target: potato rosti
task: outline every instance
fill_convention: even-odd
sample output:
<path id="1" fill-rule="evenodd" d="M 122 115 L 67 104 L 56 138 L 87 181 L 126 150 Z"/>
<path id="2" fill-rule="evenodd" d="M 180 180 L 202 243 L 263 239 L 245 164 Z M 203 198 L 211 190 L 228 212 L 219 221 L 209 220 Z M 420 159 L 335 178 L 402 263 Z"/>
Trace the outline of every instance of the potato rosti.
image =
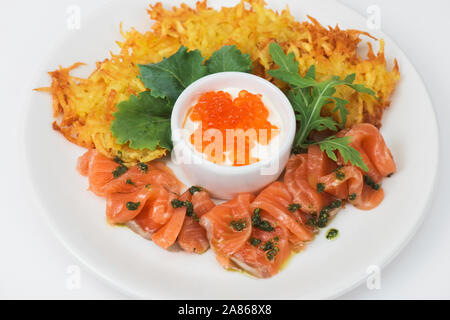
<path id="1" fill-rule="evenodd" d="M 134 29 L 122 33 L 125 39 L 118 43 L 121 52 L 97 64 L 95 71 L 86 79 L 71 76 L 70 71 L 78 67 L 81 63 L 51 72 L 52 87 L 37 89 L 52 93 L 54 117 L 60 119 L 54 122 L 53 127 L 74 143 L 89 148 L 95 148 L 108 157 L 113 157 L 120 153 L 125 163 L 147 162 L 163 156 L 167 151 L 160 148 L 153 150 L 135 150 L 117 143 L 110 130 L 111 122 L 118 103 L 146 89 L 139 77 L 138 64 L 155 63 L 175 53 L 182 44 L 191 50 L 199 49 L 206 58 L 223 45 L 235 44 L 240 51 L 250 54 L 254 64 L 253 72 L 267 79 L 272 80 L 267 71 L 274 67 L 268 49 L 270 42 L 276 40 L 284 49 L 295 54 L 300 66 L 300 72 L 304 73 L 310 65 L 315 64 L 319 82 L 335 75 L 343 77 L 351 73 L 356 73 L 356 83 L 362 83 L 376 92 L 379 100 L 366 94 L 358 94 L 354 90 L 344 87 L 337 88 L 336 96 L 351 101 L 347 106 L 349 113 L 346 125 L 351 126 L 356 123 L 367 122 L 380 126 L 383 111 L 390 103 L 389 99 L 399 78 L 399 70 L 396 60 L 392 69 L 388 71 L 384 53 L 384 41 L 379 40 L 380 48 L 376 55 L 369 42 L 369 51 L 366 59 L 357 54 L 357 48 L 362 36 L 371 36 L 365 32 L 354 30 L 341 30 L 338 26 L 326 28 L 309 16 L 310 22 L 297 22 L 287 9 L 279 13 L 266 8 L 262 0 L 243 1 L 234 7 L 215 10 L 207 7 L 207 1 L 198 2 L 195 9 L 183 4 L 170 10 L 164 9 L 161 2 L 151 6 L 148 13 L 155 22 L 150 31 L 141 33 Z M 334 107 L 330 104 L 323 111 L 329 115 Z M 333 114 L 337 119 L 339 114 Z"/>

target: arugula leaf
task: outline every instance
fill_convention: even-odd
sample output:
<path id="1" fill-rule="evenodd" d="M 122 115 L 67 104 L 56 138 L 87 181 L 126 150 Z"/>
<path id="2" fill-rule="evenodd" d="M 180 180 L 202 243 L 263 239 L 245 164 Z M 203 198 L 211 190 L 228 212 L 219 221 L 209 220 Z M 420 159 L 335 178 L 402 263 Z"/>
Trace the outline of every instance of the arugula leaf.
<path id="1" fill-rule="evenodd" d="M 205 64 L 207 67 L 210 74 L 221 72 L 231 71 L 242 72 L 250 72 L 252 68 L 251 69 L 252 62 L 249 54 L 242 54 L 240 50 L 238 50 L 236 46 L 232 45 L 233 46 L 224 46 L 220 49 L 214 52 L 209 59 Z"/>
<path id="2" fill-rule="evenodd" d="M 140 150 L 147 148 L 151 150 L 155 150 L 157 146 L 170 150 L 172 149 L 170 122 L 170 118 L 173 106 L 169 99 L 158 98 L 153 96 L 150 91 L 140 92 L 138 96 L 132 95 L 128 100 L 121 102 L 117 105 L 118 111 L 114 113 L 115 120 L 112 122 L 111 127 L 112 134 L 116 137 L 119 144 L 124 144 L 129 142 L 129 147 Z"/>
<path id="3" fill-rule="evenodd" d="M 352 164 L 359 167 L 366 172 L 369 170 L 367 166 L 364 162 L 361 155 L 357 150 L 350 146 L 351 139 L 352 138 L 348 136 L 339 138 L 334 136 L 331 136 L 319 142 L 313 143 L 319 145 L 320 149 L 326 152 L 327 156 L 332 160 L 337 161 L 335 151 L 338 151 L 341 155 L 343 159 L 346 164 L 350 162 Z"/>
<path id="4" fill-rule="evenodd" d="M 335 108 L 331 111 L 335 112 L 339 111 L 341 119 L 341 128 L 343 128 L 345 123 L 346 123 L 347 117 L 347 116 L 349 113 L 348 108 L 347 110 L 346 105 L 350 102 L 346 100 L 336 97 L 331 97 L 331 99 L 335 101 Z"/>
<path id="5" fill-rule="evenodd" d="M 291 88 L 286 94 L 291 103 L 296 114 L 296 118 L 299 123 L 297 133 L 294 140 L 294 148 L 298 148 L 303 149 L 313 142 L 307 141 L 312 130 L 322 131 L 328 129 L 333 131 L 337 131 L 339 127 L 344 127 L 349 112 L 346 107 L 349 101 L 333 96 L 336 92 L 336 86 L 341 85 L 345 85 L 352 88 L 358 92 L 366 93 L 375 96 L 375 92 L 361 84 L 354 84 L 356 74 L 351 74 L 342 79 L 337 76 L 333 76 L 328 80 L 321 82 L 316 81 L 316 72 L 314 64 L 308 69 L 304 77 L 301 76 L 298 69 L 299 65 L 293 53 L 285 54 L 282 48 L 277 43 L 272 42 L 268 48 L 273 60 L 280 68 L 267 71 L 270 75 L 289 84 Z M 358 151 L 349 145 L 349 137 L 339 138 L 332 136 L 318 143 L 323 151 L 325 151 L 330 158 L 336 161 L 337 159 L 333 151 L 340 151 L 346 163 L 349 161 L 353 164 L 366 170 L 367 168 L 362 159 Z M 339 112 L 341 119 L 340 124 L 330 117 L 321 117 L 322 108 L 327 104 L 334 101 L 335 105 L 333 112 Z"/>
<path id="6" fill-rule="evenodd" d="M 274 42 L 269 45 L 269 52 L 271 55 L 273 60 L 279 67 L 279 69 L 273 69 L 268 71 L 268 74 L 295 87 L 301 88 L 305 88 L 310 87 L 316 84 L 313 78 L 307 77 L 303 78 L 299 73 L 299 63 L 295 60 L 295 56 L 292 52 L 286 55 L 280 45 Z M 314 77 L 315 75 L 315 68 L 314 70 Z"/>
<path id="7" fill-rule="evenodd" d="M 142 65 L 138 65 L 141 74 L 140 78 L 146 87 L 151 90 L 151 93 L 154 97 L 169 98 L 175 101 L 184 89 L 193 82 L 208 74 L 208 69 L 203 64 L 203 58 L 199 50 L 187 51 L 187 47 L 181 46 L 179 50 L 173 55 L 168 58 L 164 58 L 161 62 L 153 64 Z"/>

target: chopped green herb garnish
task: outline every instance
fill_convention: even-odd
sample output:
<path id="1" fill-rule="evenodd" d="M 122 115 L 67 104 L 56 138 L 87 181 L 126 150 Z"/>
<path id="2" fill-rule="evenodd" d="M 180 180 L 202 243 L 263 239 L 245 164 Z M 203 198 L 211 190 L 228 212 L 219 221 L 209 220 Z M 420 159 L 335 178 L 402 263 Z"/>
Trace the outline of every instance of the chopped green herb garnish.
<path id="1" fill-rule="evenodd" d="M 260 212 L 260 208 L 256 208 L 252 216 L 252 226 L 261 230 L 270 232 L 274 230 L 274 229 L 273 225 L 272 227 L 269 221 L 265 220 L 261 220 Z"/>
<path id="2" fill-rule="evenodd" d="M 355 200 L 357 196 L 356 193 L 353 193 L 349 195 L 349 200 L 353 201 L 354 200 Z"/>
<path id="3" fill-rule="evenodd" d="M 141 171 L 141 172 L 146 173 L 148 172 L 148 165 L 145 163 L 138 163 L 137 166 Z"/>
<path id="4" fill-rule="evenodd" d="M 181 207 L 185 206 L 185 202 L 182 201 L 178 199 L 173 199 L 171 202 L 172 207 L 175 208 L 181 208 Z"/>
<path id="5" fill-rule="evenodd" d="M 238 221 L 232 220 L 234 221 L 231 221 L 230 225 L 233 229 L 237 231 L 241 231 L 247 227 L 247 221 L 244 219 L 239 219 Z"/>
<path id="6" fill-rule="evenodd" d="M 274 243 L 270 240 L 268 241 L 264 244 L 264 245 L 262 249 L 265 251 L 270 250 L 274 248 Z"/>
<path id="7" fill-rule="evenodd" d="M 320 228 L 324 228 L 328 223 L 329 217 L 329 212 L 330 210 L 338 208 L 342 206 L 342 201 L 337 199 L 338 200 L 335 200 L 329 205 L 325 207 L 320 211 L 319 216 L 316 222 L 316 226 Z"/>
<path id="8" fill-rule="evenodd" d="M 297 203 L 291 203 L 290 205 L 289 203 L 288 209 L 290 212 L 294 212 L 300 209 L 301 207 L 301 205 Z"/>
<path id="9" fill-rule="evenodd" d="M 317 227 L 317 223 L 316 218 L 309 218 L 306 223 L 306 225 L 308 225 L 312 226 Z"/>
<path id="10" fill-rule="evenodd" d="M 128 171 L 128 168 L 122 164 L 118 166 L 112 173 L 114 178 L 118 178 L 119 177 Z"/>
<path id="11" fill-rule="evenodd" d="M 127 209 L 131 211 L 134 211 L 138 209 L 140 205 L 140 202 L 130 202 L 132 201 L 126 203 L 126 205 Z"/>
<path id="12" fill-rule="evenodd" d="M 379 190 L 380 189 L 380 185 L 376 183 L 375 182 L 372 178 L 367 175 L 364 175 L 364 183 L 371 187 L 371 188 L 375 190 Z"/>
<path id="13" fill-rule="evenodd" d="M 251 244 L 251 245 L 256 247 L 257 246 L 261 243 L 261 240 L 259 239 L 254 238 L 250 238 L 250 240 L 249 240 Z"/>
<path id="14" fill-rule="evenodd" d="M 150 188 L 151 185 L 150 184 L 146 184 L 145 187 L 145 188 L 149 189 L 147 188 Z"/>
<path id="15" fill-rule="evenodd" d="M 199 218 L 194 211 L 194 209 L 193 205 L 191 201 L 185 201 L 184 204 L 185 205 L 187 210 L 186 211 L 186 215 L 190 217 L 196 221 L 198 222 L 199 220 Z"/>
<path id="16" fill-rule="evenodd" d="M 279 250 L 279 248 L 277 247 L 275 248 L 270 250 L 266 252 L 266 256 L 269 261 L 272 261 L 275 257 L 277 254 Z"/>
<path id="17" fill-rule="evenodd" d="M 189 188 L 189 191 L 191 195 L 193 195 L 197 192 L 203 191 L 202 190 L 202 188 L 197 186 L 193 186 Z"/>
<path id="18" fill-rule="evenodd" d="M 338 199 L 336 200 L 335 200 L 328 206 L 324 208 L 328 209 L 331 209 L 338 208 L 342 206 L 342 201 Z"/>
<path id="19" fill-rule="evenodd" d="M 336 172 L 336 178 L 339 180 L 344 180 L 345 178 L 345 173 L 339 170 L 337 171 Z"/>
<path id="20" fill-rule="evenodd" d="M 131 179 L 127 179 L 126 181 L 126 185 L 127 184 L 131 185 L 136 186 L 134 182 L 133 183 Z"/>
<path id="21" fill-rule="evenodd" d="M 329 217 L 328 211 L 323 209 L 322 209 L 319 215 L 319 217 L 317 221 L 317 225 L 319 228 L 323 228 L 327 225 Z"/>
<path id="22" fill-rule="evenodd" d="M 331 228 L 333 229 L 329 229 L 326 234 L 326 238 L 329 240 L 333 240 L 334 239 L 338 236 L 339 232 L 337 229 Z"/>
<path id="23" fill-rule="evenodd" d="M 122 165 L 124 163 L 122 159 L 118 156 L 115 156 L 114 158 L 114 162 L 115 162 Z"/>
<path id="24" fill-rule="evenodd" d="M 318 193 L 322 193 L 325 189 L 325 185 L 322 183 L 318 183 L 317 186 L 317 191 Z"/>

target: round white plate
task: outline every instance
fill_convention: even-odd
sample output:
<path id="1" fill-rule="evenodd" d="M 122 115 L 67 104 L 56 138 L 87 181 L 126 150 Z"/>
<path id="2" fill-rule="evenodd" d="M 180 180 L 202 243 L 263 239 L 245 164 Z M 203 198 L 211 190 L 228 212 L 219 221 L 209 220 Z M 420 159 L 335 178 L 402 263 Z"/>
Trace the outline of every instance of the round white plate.
<path id="1" fill-rule="evenodd" d="M 261 280 L 250 278 L 240 273 L 223 271 L 210 251 L 201 256 L 164 251 L 149 241 L 143 239 L 126 228 L 108 226 L 105 220 L 105 201 L 86 190 L 88 181 L 75 171 L 76 159 L 85 151 L 65 140 L 62 136 L 51 129 L 51 98 L 46 94 L 31 93 L 25 137 L 28 174 L 35 193 L 47 215 L 48 220 L 58 237 L 71 252 L 97 274 L 134 297 L 184 299 L 257 299 L 334 298 L 365 280 L 368 270 L 386 265 L 405 245 L 415 232 L 424 217 L 435 179 L 438 159 L 438 139 L 437 126 L 431 102 L 421 79 L 403 52 L 385 35 L 369 29 L 375 36 L 382 36 L 386 41 L 387 60 L 391 62 L 395 56 L 400 64 L 401 79 L 392 101 L 392 107 L 384 114 L 382 132 L 398 164 L 398 173 L 383 182 L 386 196 L 380 207 L 368 212 L 359 211 L 347 206 L 330 225 L 341 231 L 336 241 L 325 240 L 324 230 L 304 252 L 293 257 L 285 269 L 271 279 Z M 115 1 L 88 19 L 82 19 L 81 29 L 73 31 L 60 43 L 55 45 L 54 53 L 42 67 L 42 75 L 35 87 L 47 85 L 50 80 L 45 72 L 61 65 L 68 66 L 77 61 L 89 62 L 92 68 L 84 68 L 84 76 L 92 70 L 95 61 L 102 60 L 108 55 L 108 51 L 116 48 L 114 40 L 120 40 L 119 23 L 123 20 L 125 30 L 134 25 L 141 31 L 149 28 L 150 20 L 145 11 L 149 1 Z M 299 20 L 305 20 L 306 14 L 310 14 L 324 24 L 333 26 L 337 23 L 343 28 L 367 30 L 365 18 L 335 1 L 289 1 L 291 13 Z M 269 8 L 283 9 L 288 1 L 268 1 Z M 237 1 L 211 1 L 213 6 L 234 5 Z M 165 5 L 175 5 L 180 1 L 164 1 Z M 195 1 L 184 1 L 191 5 Z"/>

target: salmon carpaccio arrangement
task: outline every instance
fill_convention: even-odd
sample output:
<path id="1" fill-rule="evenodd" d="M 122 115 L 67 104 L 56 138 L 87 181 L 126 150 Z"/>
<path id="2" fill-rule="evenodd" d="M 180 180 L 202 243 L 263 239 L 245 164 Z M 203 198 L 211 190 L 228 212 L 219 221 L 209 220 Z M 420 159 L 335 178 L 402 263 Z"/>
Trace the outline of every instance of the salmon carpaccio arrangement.
<path id="1" fill-rule="evenodd" d="M 49 72 L 52 85 L 35 90 L 52 94 L 54 120 L 52 127 L 70 141 L 88 150 L 78 160 L 77 171 L 88 178 L 90 191 L 106 200 L 106 217 L 109 225 L 125 225 L 139 235 L 165 250 L 201 254 L 211 249 L 220 265 L 229 270 L 241 270 L 259 278 L 268 278 L 278 273 L 292 254 L 302 251 L 323 229 L 328 227 L 339 210 L 350 204 L 360 210 L 369 210 L 378 206 L 385 196 L 381 183 L 397 171 L 394 159 L 380 131 L 384 111 L 388 106 L 400 76 L 398 62 L 388 63 L 384 55 L 384 42 L 363 31 L 324 27 L 314 17 L 299 23 L 288 10 L 275 11 L 267 7 L 263 0 L 243 0 L 235 6 L 212 9 L 205 0 L 199 2 L 192 8 L 185 4 L 166 10 L 161 3 L 150 5 L 148 12 L 153 24 L 147 32 L 120 30 L 124 41 L 118 41 L 119 51 L 97 64 L 94 71 L 87 78 L 71 76 L 71 72 L 84 64 L 80 62 Z M 363 36 L 378 42 L 378 53 L 369 42 L 365 58 L 357 52 Z M 168 156 L 176 155 L 177 148 L 199 161 L 171 161 Z M 168 162 L 188 176 L 182 183 L 168 166 Z M 331 241 L 338 236 L 339 230 L 330 227 L 324 235 Z M 273 172 L 265 170 L 271 163 L 278 163 Z"/>
<path id="2" fill-rule="evenodd" d="M 244 193 L 227 202 L 217 205 L 211 200 L 207 191 L 196 185 L 183 192 L 183 186 L 162 162 L 141 163 L 128 169 L 117 159 L 112 161 L 95 150 L 88 150 L 78 161 L 78 171 L 89 178 L 89 189 L 97 195 L 106 197 L 106 217 L 110 224 L 125 224 L 137 233 L 154 242 L 163 249 L 168 249 L 177 245 L 186 252 L 200 254 L 212 247 L 219 263 L 226 269 L 242 269 L 258 277 L 266 278 L 276 274 L 293 252 L 299 252 L 313 239 L 319 228 L 325 227 L 338 211 L 348 203 L 362 210 L 368 210 L 377 206 L 383 199 L 383 190 L 380 186 L 382 179 L 391 175 L 397 170 L 391 154 L 377 128 L 369 124 L 360 124 L 339 133 L 344 136 L 352 136 L 351 145 L 360 152 L 369 168 L 368 172 L 347 164 L 341 158 L 336 162 L 332 160 L 317 146 L 310 146 L 305 153 L 293 155 L 289 158 L 283 180 L 272 183 L 257 194 Z"/>

